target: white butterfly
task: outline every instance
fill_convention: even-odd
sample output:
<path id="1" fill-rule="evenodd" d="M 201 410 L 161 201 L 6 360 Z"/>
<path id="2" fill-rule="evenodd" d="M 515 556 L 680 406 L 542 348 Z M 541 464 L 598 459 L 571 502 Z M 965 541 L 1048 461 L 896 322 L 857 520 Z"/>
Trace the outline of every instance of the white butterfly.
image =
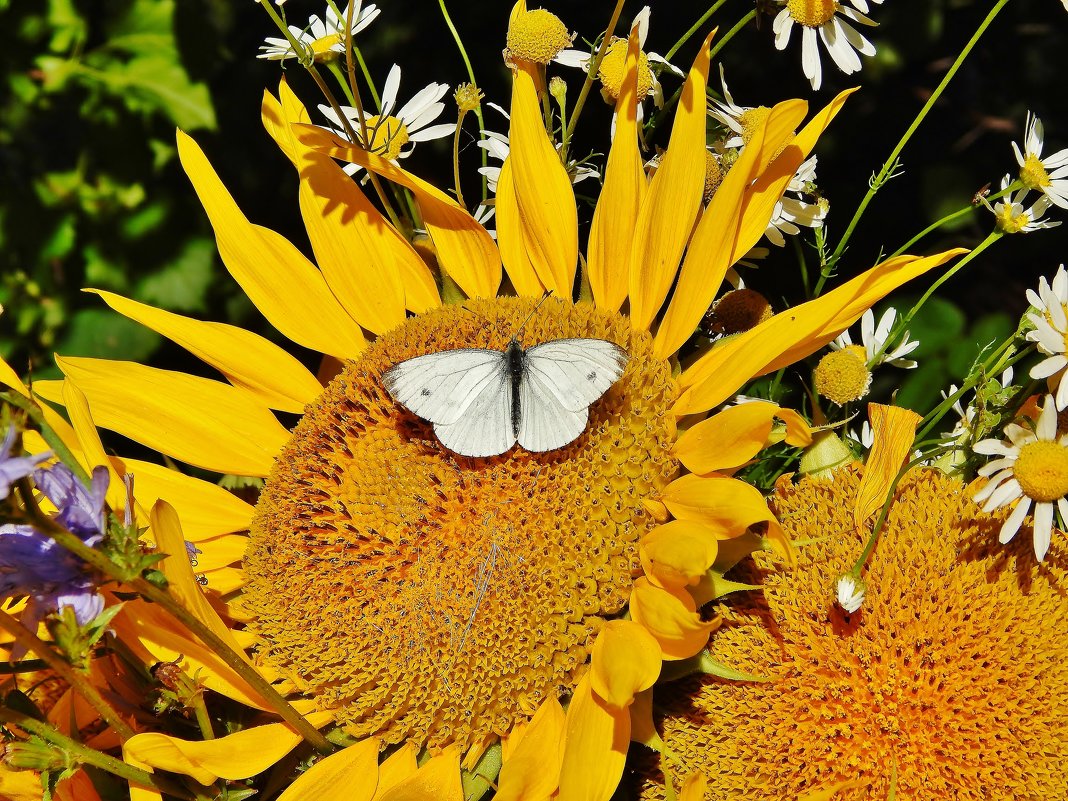
<path id="1" fill-rule="evenodd" d="M 504 351 L 485 349 L 455 349 L 408 359 L 388 369 L 383 375 L 383 384 L 392 397 L 415 414 L 431 422 L 441 444 L 458 454 L 471 457 L 487 457 L 503 454 L 517 442 L 528 451 L 545 452 L 566 446 L 580 436 L 588 422 L 588 407 L 599 398 L 620 378 L 629 355 L 613 342 L 590 338 L 558 339 L 523 350 L 514 336 Z"/>

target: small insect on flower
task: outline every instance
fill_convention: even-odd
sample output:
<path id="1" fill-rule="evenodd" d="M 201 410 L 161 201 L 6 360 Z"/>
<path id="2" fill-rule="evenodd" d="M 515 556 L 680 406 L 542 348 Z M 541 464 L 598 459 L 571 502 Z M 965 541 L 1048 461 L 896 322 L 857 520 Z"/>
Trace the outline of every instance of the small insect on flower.
<path id="1" fill-rule="evenodd" d="M 628 357 L 621 347 L 604 339 L 582 338 L 553 340 L 524 350 L 514 335 L 504 350 L 465 348 L 424 355 L 398 363 L 384 373 L 383 384 L 392 397 L 412 412 L 434 424 L 434 432 L 443 445 L 458 454 L 471 457 L 491 457 L 507 452 L 516 442 L 529 451 L 544 452 L 561 448 L 576 440 L 587 426 L 589 406 L 601 397 L 621 376 Z"/>

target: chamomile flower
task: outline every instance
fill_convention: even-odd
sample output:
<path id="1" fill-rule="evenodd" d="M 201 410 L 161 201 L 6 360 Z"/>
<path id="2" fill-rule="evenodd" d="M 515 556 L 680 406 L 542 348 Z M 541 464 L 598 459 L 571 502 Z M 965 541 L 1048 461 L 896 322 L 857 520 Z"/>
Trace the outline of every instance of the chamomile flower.
<path id="1" fill-rule="evenodd" d="M 638 70 L 638 98 L 644 98 L 652 94 L 656 107 L 661 108 L 664 103 L 663 90 L 656 73 L 665 69 L 683 78 L 685 74 L 672 65 L 662 55 L 644 50 L 649 28 L 650 6 L 645 6 L 634 18 L 631 27 L 638 26 L 640 52 Z M 616 37 L 609 44 L 599 66 L 597 75 L 602 85 L 602 95 L 612 104 L 618 98 L 626 70 L 627 38 Z M 577 49 L 567 49 L 560 52 L 553 60 L 562 65 L 580 69 L 588 73 L 593 56 L 593 52 Z M 649 67 L 650 63 L 659 65 L 656 71 Z M 637 111 L 641 119 L 641 104 Z"/>
<path id="2" fill-rule="evenodd" d="M 1044 130 L 1041 120 L 1028 111 L 1023 150 L 1013 141 L 1012 145 L 1020 170 L 1019 179 L 1025 188 L 1040 191 L 1052 204 L 1068 210 L 1068 149 L 1063 149 L 1042 160 L 1041 156 L 1044 143 Z"/>
<path id="3" fill-rule="evenodd" d="M 1026 294 L 1028 301 L 1038 312 L 1026 315 L 1035 328 L 1027 333 L 1026 338 L 1036 343 L 1038 351 L 1048 357 L 1030 369 L 1030 377 L 1036 379 L 1046 379 L 1056 377 L 1054 382 L 1059 382 L 1056 394 L 1056 401 L 1059 408 L 1064 408 L 1068 403 L 1068 381 L 1063 380 L 1063 374 L 1068 364 L 1068 346 L 1065 339 L 1068 334 L 1068 272 L 1062 264 L 1050 284 L 1043 275 L 1040 279 L 1038 292 L 1028 289 Z"/>
<path id="4" fill-rule="evenodd" d="M 836 599 L 839 606 L 845 611 L 850 614 L 854 613 L 860 609 L 863 604 L 866 592 L 866 585 L 863 579 L 850 574 L 844 574 L 836 581 Z"/>
<path id="5" fill-rule="evenodd" d="M 315 15 L 310 16 L 307 26 L 303 29 L 290 25 L 289 30 L 297 41 L 318 61 L 325 61 L 345 52 L 345 24 L 350 14 L 348 7 L 340 18 L 332 7 L 328 6 L 325 13 L 325 22 Z M 287 38 L 267 37 L 257 58 L 276 60 L 284 60 L 298 55 Z M 351 11 L 352 20 L 351 35 L 355 36 L 369 26 L 379 14 L 381 10 L 372 4 L 363 9 L 361 0 L 356 0 Z"/>
<path id="6" fill-rule="evenodd" d="M 849 23 L 852 22 L 873 27 L 878 24 L 865 15 L 868 9 L 866 0 L 849 0 L 841 3 L 830 0 L 787 0 L 773 22 L 776 49 L 782 50 L 787 47 L 795 23 L 801 27 L 802 67 L 805 77 L 809 79 L 813 90 L 819 90 L 822 80 L 822 68 L 817 38 L 821 39 L 833 61 L 845 75 L 861 70 L 860 55 L 873 56 L 876 48 Z M 883 0 L 872 0 L 878 4 Z"/>
<path id="7" fill-rule="evenodd" d="M 863 314 L 861 321 L 861 339 L 868 364 L 871 368 L 884 364 L 910 369 L 917 367 L 916 361 L 904 358 L 920 345 L 919 341 L 909 339 L 909 332 L 905 331 L 900 342 L 895 349 L 888 349 L 886 345 L 897 316 L 896 309 L 890 308 L 885 312 L 876 327 L 874 314 L 870 309 Z M 847 329 L 830 344 L 833 349 L 839 350 L 855 346 Z"/>
<path id="8" fill-rule="evenodd" d="M 983 440 L 974 446 L 975 453 L 1000 457 L 983 466 L 978 472 L 990 481 L 973 496 L 976 503 L 984 503 L 983 511 L 988 512 L 1017 503 L 1000 530 L 999 541 L 1003 544 L 1013 539 L 1033 505 L 1034 509 L 1033 534 L 1035 555 L 1040 562 L 1044 559 L 1051 541 L 1055 504 L 1062 520 L 1068 519 L 1068 440 L 1068 434 L 1057 437 L 1058 408 L 1053 397 L 1048 395 L 1034 430 L 1012 422 L 1004 430 L 1007 441 L 992 439 Z"/>
<path id="9" fill-rule="evenodd" d="M 1024 201 L 1029 191 L 1026 187 L 1010 194 L 990 208 L 996 219 L 996 227 L 1007 234 L 1024 233 L 1059 226 L 1061 221 L 1054 221 L 1042 218 L 1052 203 L 1049 197 L 1044 194 L 1029 208 L 1024 205 Z M 1010 176 L 1005 175 L 1001 182 L 1001 188 L 1006 190 L 1011 182 Z"/>
<path id="10" fill-rule="evenodd" d="M 410 155 L 416 143 L 451 136 L 456 127 L 452 123 L 431 125 L 445 110 L 445 104 L 441 100 L 449 90 L 448 84 L 431 83 L 418 92 L 412 99 L 398 108 L 398 95 L 401 77 L 401 68 L 395 64 L 388 74 L 381 97 L 381 113 L 372 115 L 364 111 L 364 120 L 368 141 L 364 141 L 357 109 L 347 106 L 340 107 L 355 135 L 357 143 L 374 153 L 395 162 Z M 332 129 L 342 137 L 348 138 L 340 118 L 330 106 L 320 105 L 319 109 L 328 120 Z"/>

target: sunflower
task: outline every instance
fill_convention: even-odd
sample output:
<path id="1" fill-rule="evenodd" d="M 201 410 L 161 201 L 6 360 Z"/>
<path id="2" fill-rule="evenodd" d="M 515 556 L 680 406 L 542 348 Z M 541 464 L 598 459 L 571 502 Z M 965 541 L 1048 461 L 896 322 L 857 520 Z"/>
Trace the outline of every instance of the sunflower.
<path id="1" fill-rule="evenodd" d="M 863 469 L 857 466 L 837 470 L 831 479 L 781 480 L 769 502 L 790 537 L 807 541 L 793 567 L 773 553 L 760 553 L 735 571 L 737 582 L 762 584 L 762 591 L 719 609 L 725 620 L 708 647 L 711 658 L 755 679 L 738 682 L 707 675 L 657 687 L 663 740 L 675 761 L 660 757 L 667 773 L 699 771 L 709 779 L 708 799 L 786 799 L 834 797 L 843 801 L 893 797 L 934 799 L 1051 799 L 1063 797 L 1068 759 L 1068 658 L 1063 620 L 1068 612 L 1068 552 L 1056 542 L 1043 563 L 1037 562 L 1026 537 L 1000 547 L 996 537 L 1007 512 L 983 513 L 961 481 L 929 468 L 910 470 L 897 489 L 886 524 L 865 570 L 863 607 L 853 614 L 835 603 L 835 576 L 848 575 L 866 540 L 851 512 Z M 651 766 L 640 779 L 642 799 L 664 798 L 663 778 Z"/>
<path id="2" fill-rule="evenodd" d="M 787 422 L 787 442 L 805 444 L 808 431 L 795 413 L 761 402 L 678 431 L 678 419 L 698 420 L 751 379 L 795 362 L 826 344 L 891 289 L 956 255 L 893 258 L 818 299 L 761 322 L 678 371 L 677 350 L 691 338 L 731 265 L 757 241 L 796 170 L 846 99 L 842 94 L 795 133 L 808 109 L 799 99 L 778 104 L 704 209 L 705 102 L 710 36 L 687 76 L 666 154 L 650 183 L 643 172 L 636 130 L 638 39 L 632 32 L 616 130 L 579 280 L 578 218 L 572 185 L 540 118 L 535 66 L 515 60 L 509 153 L 497 185 L 498 242 L 447 194 L 385 159 L 316 127 L 286 83 L 263 99 L 263 124 L 298 171 L 300 207 L 316 264 L 280 235 L 247 221 L 194 140 L 179 132 L 179 157 L 213 224 L 223 262 L 267 320 L 294 344 L 323 354 L 322 382 L 285 350 L 246 330 L 172 314 L 100 291 L 111 308 L 170 337 L 224 375 L 226 382 L 124 362 L 57 356 L 65 380 L 34 385 L 43 397 L 69 406 L 79 447 L 118 474 L 133 473 L 162 551 L 176 554 L 186 538 L 200 550 L 202 585 L 240 626 L 225 632 L 235 644 L 253 646 L 255 663 L 284 689 L 303 697 L 319 726 L 333 719 L 359 742 L 319 764 L 304 784 L 317 788 L 341 770 L 367 779 L 415 772 L 417 752 L 431 755 L 418 772 L 447 798 L 460 794 L 460 766 L 496 777 L 501 799 L 541 786 L 564 795 L 611 790 L 622 774 L 633 698 L 655 682 L 662 663 L 699 653 L 717 623 L 702 618 L 690 590 L 716 559 L 716 543 L 756 528 L 785 560 L 791 547 L 758 491 L 730 475 L 764 446 L 776 417 Z M 520 332 L 523 347 L 569 336 L 613 341 L 630 355 L 623 378 L 590 409 L 590 424 L 574 443 L 546 454 L 515 449 L 492 459 L 468 459 L 444 449 L 428 423 L 408 413 L 382 389 L 382 372 L 404 359 L 460 347 L 502 348 Z M 272 723 L 200 744 L 148 732 L 126 743 L 127 759 L 207 780 L 253 776 L 296 744 Z M 132 602 L 116 620 L 122 633 L 155 659 L 183 658 L 208 686 L 262 708 L 262 701 L 204 648 L 167 625 L 150 605 Z M 410 191 L 437 256 L 430 266 L 334 161 L 350 161 Z M 141 462 L 105 457 L 94 426 L 110 429 L 196 468 L 266 480 L 254 508 L 212 484 Z M 186 598 L 221 628 L 187 565 L 168 559 Z M 291 431 L 276 413 L 301 415 Z M 377 761 L 382 748 L 391 748 L 390 767 Z"/>

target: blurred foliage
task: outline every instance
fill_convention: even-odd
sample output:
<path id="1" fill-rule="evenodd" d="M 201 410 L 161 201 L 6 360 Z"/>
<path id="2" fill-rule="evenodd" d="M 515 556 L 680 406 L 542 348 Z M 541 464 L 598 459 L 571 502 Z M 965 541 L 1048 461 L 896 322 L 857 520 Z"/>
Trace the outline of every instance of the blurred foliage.
<path id="1" fill-rule="evenodd" d="M 227 320 L 276 339 L 220 265 L 209 225 L 175 158 L 174 128 L 193 131 L 248 218 L 273 228 L 306 249 L 290 166 L 259 128 L 258 107 L 263 89 L 275 90 L 280 64 L 253 58 L 264 36 L 276 34 L 261 7 L 250 0 L 0 0 L 0 24 L 8 34 L 0 58 L 0 299 L 0 352 L 20 371 L 52 376 L 51 352 L 142 360 L 189 370 L 191 359 L 155 334 L 111 312 L 81 287 L 98 287 L 198 318 Z M 1060 100 L 1065 65 L 1066 11 L 1056 0 L 1015 0 L 972 54 L 904 157 L 904 173 L 880 192 L 856 233 L 834 284 L 862 270 L 939 216 L 968 203 L 973 193 L 1015 166 L 1008 142 L 1020 139 L 1027 108 L 1043 116 L 1051 151 L 1068 145 L 1068 108 Z M 825 86 L 814 96 L 801 74 L 799 47 L 774 50 L 768 15 L 741 31 L 722 55 L 733 95 L 746 106 L 804 96 L 816 107 L 847 86 L 864 85 L 819 144 L 819 185 L 831 202 L 830 233 L 839 237 L 866 183 L 991 6 L 989 0 L 897 0 L 871 9 L 880 26 L 869 33 L 879 51 L 859 76 L 844 76 L 825 62 Z M 1061 262 L 1066 227 L 1023 237 L 993 250 L 950 285 L 911 325 L 922 367 L 908 373 L 886 369 L 876 374 L 876 398 L 898 389 L 898 401 L 923 409 L 949 381 L 959 380 L 982 344 L 1007 332 L 1027 304 L 1022 291 Z M 374 76 L 381 78 L 395 61 L 404 68 L 404 92 L 438 80 L 455 85 L 467 77 L 456 46 L 445 31 L 436 0 L 389 3 L 360 46 Z M 508 105 L 509 75 L 500 58 L 509 3 L 467 4 L 451 0 L 450 9 L 488 101 Z M 664 54 L 709 4 L 653 4 L 649 47 Z M 774 251 L 750 282 L 774 300 L 799 293 L 795 247 Z M 602 31 L 613 4 L 544 0 L 583 41 Z M 610 109 L 592 93 L 572 151 L 605 153 Z M 989 229 L 989 218 L 981 211 L 921 242 L 921 252 L 976 243 Z M 406 166 L 440 186 L 453 182 L 447 142 L 422 144 Z M 752 8 L 752 0 L 728 0 L 710 22 L 725 31 Z M 296 25 L 324 10 L 324 0 L 288 0 L 284 10 Z M 310 107 L 320 101 L 308 77 L 293 64 L 284 73 Z M 473 176 L 478 154 L 471 125 L 461 151 L 465 174 Z M 673 60 L 683 67 L 692 59 L 701 37 L 694 37 Z M 583 76 L 563 69 L 573 104 Z M 625 25 L 645 2 L 628 0 L 621 19 Z M 490 111 L 488 126 L 500 130 L 501 119 Z M 650 144 L 664 144 L 667 125 Z"/>

